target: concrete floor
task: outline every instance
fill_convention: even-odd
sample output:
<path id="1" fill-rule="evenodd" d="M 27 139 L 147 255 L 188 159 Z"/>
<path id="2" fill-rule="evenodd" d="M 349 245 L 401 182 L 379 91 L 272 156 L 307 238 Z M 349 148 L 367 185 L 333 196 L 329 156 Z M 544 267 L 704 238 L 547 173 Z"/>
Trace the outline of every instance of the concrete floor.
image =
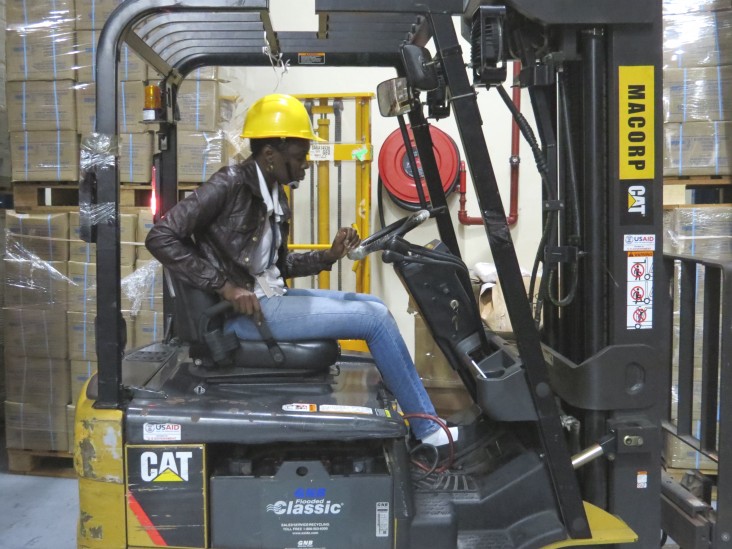
<path id="1" fill-rule="evenodd" d="M 4 426 L 0 423 L 0 549 L 76 549 L 76 531 L 78 511 L 78 485 L 75 479 L 49 477 L 8 473 L 7 453 L 5 447 Z"/>

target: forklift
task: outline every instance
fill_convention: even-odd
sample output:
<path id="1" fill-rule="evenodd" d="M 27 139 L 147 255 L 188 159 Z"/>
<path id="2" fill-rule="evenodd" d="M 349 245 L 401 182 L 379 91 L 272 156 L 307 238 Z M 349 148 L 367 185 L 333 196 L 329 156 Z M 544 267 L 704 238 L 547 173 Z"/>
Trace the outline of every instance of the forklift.
<path id="1" fill-rule="evenodd" d="M 314 1 L 321 26 L 319 33 L 275 32 L 266 0 L 126 0 L 112 13 L 101 34 L 97 54 L 97 132 L 85 139 L 79 200 L 83 237 L 97 246 L 98 311 L 96 320 L 98 372 L 87 384 L 77 405 L 74 456 L 80 491 L 78 548 L 166 547 L 252 549 L 318 548 L 323 549 L 534 547 L 605 545 L 658 547 L 661 536 L 660 420 L 666 407 L 670 304 L 662 296 L 660 155 L 661 7 L 652 0 L 605 2 L 520 0 Z M 394 68 L 398 77 L 378 85 L 379 108 L 383 116 L 408 117 L 429 196 L 417 211 L 365 238 L 351 256 L 354 260 L 376 252 L 395 269 L 436 342 L 474 400 L 467 448 L 444 456 L 409 443 L 408 426 L 367 353 L 342 351 L 334 340 L 275 341 L 263 323 L 262 340 L 233 342 L 221 329 L 227 305 L 166 275 L 164 340 L 125 353 L 125 325 L 120 309 L 119 167 L 116 154 L 119 50 L 123 41 L 159 73 L 161 104 L 155 118 L 159 151 L 153 160 L 153 192 L 160 217 L 177 202 L 176 92 L 186 75 L 203 66 L 260 66 L 271 63 L 262 48 L 293 64 L 312 62 L 312 54 L 331 66 L 381 66 Z M 543 183 L 543 234 L 535 270 L 542 269 L 537 302 L 528 300 L 484 135 L 476 88 L 505 95 L 506 62 L 520 60 L 523 68 L 516 84 L 529 89 L 539 138 L 517 112 L 513 113 L 531 146 Z M 433 151 L 428 120 L 455 117 L 513 329 L 509 336 L 485 328 L 460 251 Z M 640 307 L 627 298 L 628 267 L 640 251 L 654 274 L 643 280 L 654 299 Z M 432 218 L 439 236 L 425 246 L 408 241 L 409 231 Z M 453 19 L 457 16 L 472 50 L 467 71 Z"/>

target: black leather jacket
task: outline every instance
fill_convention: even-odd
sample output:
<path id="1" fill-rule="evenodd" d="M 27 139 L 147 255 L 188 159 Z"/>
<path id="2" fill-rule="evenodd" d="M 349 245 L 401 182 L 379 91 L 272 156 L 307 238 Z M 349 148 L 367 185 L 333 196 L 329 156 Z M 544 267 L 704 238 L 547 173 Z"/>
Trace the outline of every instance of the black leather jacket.
<path id="1" fill-rule="evenodd" d="M 194 192 L 168 211 L 153 227 L 146 238 L 145 245 L 154 257 L 181 278 L 196 287 L 206 290 L 218 290 L 227 280 L 235 285 L 252 291 L 254 284 L 253 274 L 249 270 L 249 265 L 264 231 L 266 219 L 266 207 L 261 195 L 255 161 L 250 157 L 239 164 L 222 168 Z M 291 214 L 284 191 L 280 189 L 279 197 L 284 216 L 281 228 L 282 244 L 278 252 L 277 265 L 284 278 L 313 275 L 331 268 L 332 263 L 324 259 L 324 251 L 289 253 L 287 247 Z"/>

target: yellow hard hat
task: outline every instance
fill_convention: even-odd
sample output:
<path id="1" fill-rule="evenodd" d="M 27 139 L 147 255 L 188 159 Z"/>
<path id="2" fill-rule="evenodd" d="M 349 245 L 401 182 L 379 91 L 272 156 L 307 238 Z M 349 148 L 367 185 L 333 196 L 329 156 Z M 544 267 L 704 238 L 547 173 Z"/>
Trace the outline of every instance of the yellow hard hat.
<path id="1" fill-rule="evenodd" d="M 244 124 L 241 137 L 259 139 L 259 138 L 288 137 L 299 138 L 322 142 L 326 141 L 315 134 L 312 128 L 310 117 L 304 105 L 297 98 L 284 94 L 270 94 L 259 99 L 249 108 Z"/>

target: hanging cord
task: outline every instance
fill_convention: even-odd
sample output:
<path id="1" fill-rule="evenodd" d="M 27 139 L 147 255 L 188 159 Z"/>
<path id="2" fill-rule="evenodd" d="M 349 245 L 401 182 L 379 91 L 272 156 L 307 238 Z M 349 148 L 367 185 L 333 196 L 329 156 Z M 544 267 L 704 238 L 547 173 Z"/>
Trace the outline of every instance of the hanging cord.
<path id="1" fill-rule="evenodd" d="M 377 191 L 377 198 L 378 214 L 380 225 L 380 229 L 386 227 L 384 210 L 383 199 L 383 189 L 384 185 L 382 180 L 381 175 L 378 176 Z"/>
<path id="2" fill-rule="evenodd" d="M 422 449 L 434 448 L 436 458 L 429 466 L 413 457 L 411 463 L 426 473 L 422 478 L 425 478 L 433 473 L 442 473 L 448 471 L 452 465 L 455 455 L 452 434 L 443 420 L 436 416 L 423 413 L 411 413 L 403 415 L 404 419 L 421 419 L 434 422 L 446 433 L 449 447 L 449 455 L 445 462 L 440 465 L 437 449 L 432 445 L 421 443 L 410 449 L 410 456 Z"/>
<path id="3" fill-rule="evenodd" d="M 562 136 L 565 146 L 569 178 L 569 193 L 567 204 L 570 211 L 574 234 L 568 235 L 570 242 L 579 245 L 581 241 L 581 227 L 579 215 L 579 201 L 577 177 L 574 154 L 570 130 L 570 121 L 566 86 L 564 81 L 567 76 L 562 72 L 559 79 L 559 95 L 562 118 Z M 551 269 L 549 276 L 549 287 L 548 296 L 551 303 L 557 307 L 562 307 L 571 304 L 576 296 L 578 284 L 578 264 L 576 260 L 570 266 L 570 279 L 568 292 L 564 298 L 560 298 L 553 293 L 554 281 L 558 265 Z"/>
<path id="4" fill-rule="evenodd" d="M 267 56 L 273 69 L 276 79 L 276 83 L 272 93 L 275 93 L 279 87 L 283 79 L 285 74 L 289 72 L 290 65 L 289 58 L 286 62 L 282 60 L 283 54 L 281 53 L 274 55 L 269 46 L 264 46 L 262 49 L 263 54 Z M 278 73 L 278 69 L 280 69 L 279 75 Z"/>
<path id="5" fill-rule="evenodd" d="M 531 127 L 522 113 L 518 110 L 503 86 L 496 86 L 499 94 L 511 113 L 521 132 L 531 149 L 537 169 L 540 175 L 544 191 L 549 200 L 554 200 L 554 193 L 548 181 L 548 171 L 545 154 L 540 147 Z M 529 300 L 533 303 L 537 276 L 539 267 L 544 261 L 543 255 L 546 244 L 554 238 L 557 214 L 556 210 L 549 210 L 542 231 L 542 235 L 536 253 L 531 274 L 529 290 Z M 543 276 L 534 307 L 534 317 L 537 327 L 540 323 L 543 300 L 548 282 L 548 277 Z"/>

